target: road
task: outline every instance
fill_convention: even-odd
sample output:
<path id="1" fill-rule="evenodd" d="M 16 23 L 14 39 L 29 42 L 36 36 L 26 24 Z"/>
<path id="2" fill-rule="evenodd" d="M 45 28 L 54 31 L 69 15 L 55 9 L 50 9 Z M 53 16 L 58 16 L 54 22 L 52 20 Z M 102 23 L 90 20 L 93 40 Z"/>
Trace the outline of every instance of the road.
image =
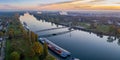
<path id="1" fill-rule="evenodd" d="M 0 60 L 5 60 L 5 54 L 6 42 L 6 34 L 8 26 L 7 24 L 5 27 L 6 28 L 5 31 L 6 31 L 3 37 L 2 36 L 3 40 L 1 41 L 2 45 L 1 43 L 1 49 L 0 54 L 1 52 L 0 56 Z"/>
<path id="2" fill-rule="evenodd" d="M 5 45 L 6 39 L 4 39 L 0 42 L 2 43 L 1 46 L 2 44 L 1 48 L 0 52 L 1 52 L 0 56 L 0 60 L 4 60 L 5 56 Z"/>

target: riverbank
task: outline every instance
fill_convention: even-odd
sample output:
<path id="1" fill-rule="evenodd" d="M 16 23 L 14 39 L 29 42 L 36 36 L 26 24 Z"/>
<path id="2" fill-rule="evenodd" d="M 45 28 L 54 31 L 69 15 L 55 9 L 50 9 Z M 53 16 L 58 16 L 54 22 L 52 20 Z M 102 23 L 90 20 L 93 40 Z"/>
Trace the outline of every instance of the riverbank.
<path id="1" fill-rule="evenodd" d="M 11 60 L 12 56 L 13 58 L 12 53 L 15 52 L 17 53 L 17 56 L 14 56 L 20 59 L 21 60 L 39 60 L 42 52 L 43 51 L 42 48 L 44 48 L 40 45 L 42 44 L 37 44 L 40 46 L 38 50 L 41 51 L 41 52 L 36 54 L 35 50 L 33 49 L 34 41 L 31 40 L 36 39 L 37 39 L 37 37 L 35 38 L 36 37 L 31 38 L 28 36 L 30 36 L 28 31 L 26 31 L 22 25 L 19 20 L 19 16 L 15 15 L 16 16 L 11 17 L 9 20 L 8 33 L 7 31 L 8 38 L 6 42 L 6 55 L 5 53 L 6 57 L 5 55 L 5 60 Z M 49 54 L 48 54 L 44 60 L 56 60 L 56 58 L 52 56 Z M 34 32 L 33 34 L 35 35 Z"/>
<path id="2" fill-rule="evenodd" d="M 72 28 L 76 30 L 80 30 L 85 31 L 87 32 L 96 34 L 101 37 L 102 36 L 104 35 L 109 36 L 115 36 L 115 34 L 111 34 L 110 31 L 112 25 L 97 25 L 96 28 L 91 28 L 91 27 L 86 24 L 88 23 L 80 23 L 80 25 L 75 26 L 75 25 L 70 27 L 69 24 L 65 23 L 59 23 L 51 22 L 56 24 L 59 25 L 66 26 Z M 114 28 L 113 29 L 114 31 Z M 119 29 L 119 28 L 118 27 L 118 29 Z M 113 33 L 114 33 L 114 32 L 113 31 Z"/>

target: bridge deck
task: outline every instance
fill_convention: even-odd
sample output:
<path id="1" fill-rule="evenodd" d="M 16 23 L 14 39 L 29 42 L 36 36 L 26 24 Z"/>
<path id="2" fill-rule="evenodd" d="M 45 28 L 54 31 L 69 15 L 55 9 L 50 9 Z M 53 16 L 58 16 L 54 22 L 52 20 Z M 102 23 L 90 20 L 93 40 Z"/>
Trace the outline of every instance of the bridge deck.
<path id="1" fill-rule="evenodd" d="M 68 33 L 73 31 L 75 30 L 69 30 L 71 31 L 67 31 L 56 33 L 49 34 L 47 35 L 42 35 L 38 37 L 50 37 L 60 35 Z"/>
<path id="2" fill-rule="evenodd" d="M 68 28 L 66 27 L 57 27 L 59 28 L 54 28 L 46 29 L 37 31 L 35 32 L 40 32 L 44 31 L 53 30 L 57 29 Z"/>

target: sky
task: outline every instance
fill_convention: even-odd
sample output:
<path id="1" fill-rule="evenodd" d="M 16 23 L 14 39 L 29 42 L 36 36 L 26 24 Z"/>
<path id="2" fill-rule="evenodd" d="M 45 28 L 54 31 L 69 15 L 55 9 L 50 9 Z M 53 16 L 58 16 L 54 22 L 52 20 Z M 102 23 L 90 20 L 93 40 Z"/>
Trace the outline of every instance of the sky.
<path id="1" fill-rule="evenodd" d="M 120 0 L 0 0 L 0 10 L 120 10 Z"/>

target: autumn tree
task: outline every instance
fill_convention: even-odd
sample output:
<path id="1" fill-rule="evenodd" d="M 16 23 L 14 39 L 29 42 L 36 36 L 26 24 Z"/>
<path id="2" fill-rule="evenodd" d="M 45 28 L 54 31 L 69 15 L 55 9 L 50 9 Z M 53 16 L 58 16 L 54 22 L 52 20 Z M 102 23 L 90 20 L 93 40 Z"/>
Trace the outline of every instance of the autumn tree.
<path id="1" fill-rule="evenodd" d="M 10 39 L 14 38 L 14 32 L 15 31 L 11 30 L 8 32 L 9 38 Z"/>
<path id="2" fill-rule="evenodd" d="M 26 41 L 28 39 L 29 41 L 28 36 L 28 35 L 26 31 L 23 31 L 23 37 Z"/>
<path id="3" fill-rule="evenodd" d="M 26 56 L 32 57 L 35 56 L 35 52 L 33 48 L 29 46 L 28 48 L 27 46 L 26 52 L 25 50 Z"/>
<path id="4" fill-rule="evenodd" d="M 29 56 L 33 57 L 35 54 L 34 49 L 31 48 Z"/>
<path id="5" fill-rule="evenodd" d="M 46 41 L 43 46 L 44 48 L 43 49 L 43 53 L 45 59 L 48 54 L 48 47 Z"/>
<path id="6" fill-rule="evenodd" d="M 38 41 L 38 36 L 39 35 L 35 34 L 35 41 Z"/>
<path id="7" fill-rule="evenodd" d="M 36 40 L 36 34 L 33 32 L 31 32 L 31 41 L 33 44 Z"/>
<path id="8" fill-rule="evenodd" d="M 118 28 L 117 31 L 117 35 L 120 36 L 120 28 Z"/>
<path id="9" fill-rule="evenodd" d="M 114 33 L 116 28 L 115 25 L 111 25 L 109 28 L 109 31 L 111 34 Z"/>
<path id="10" fill-rule="evenodd" d="M 116 36 L 118 33 L 118 27 L 114 25 L 111 25 L 109 29 L 109 33 Z"/>
<path id="11" fill-rule="evenodd" d="M 18 25 L 20 26 L 18 27 L 22 33 L 23 32 L 24 32 L 23 26 L 22 25 Z"/>
<path id="12" fill-rule="evenodd" d="M 4 36 L 3 35 L 3 32 L 0 32 L 0 37 Z"/>
<path id="13" fill-rule="evenodd" d="M 35 42 L 33 45 L 33 48 L 36 54 L 40 56 L 41 54 L 42 56 L 43 49 L 40 43 L 39 42 Z"/>
<path id="14" fill-rule="evenodd" d="M 14 51 L 14 53 L 13 51 L 10 55 L 11 60 L 20 60 L 20 56 L 19 53 Z"/>
<path id="15" fill-rule="evenodd" d="M 97 27 L 97 23 L 91 23 L 90 26 L 91 29 L 96 29 Z"/>

